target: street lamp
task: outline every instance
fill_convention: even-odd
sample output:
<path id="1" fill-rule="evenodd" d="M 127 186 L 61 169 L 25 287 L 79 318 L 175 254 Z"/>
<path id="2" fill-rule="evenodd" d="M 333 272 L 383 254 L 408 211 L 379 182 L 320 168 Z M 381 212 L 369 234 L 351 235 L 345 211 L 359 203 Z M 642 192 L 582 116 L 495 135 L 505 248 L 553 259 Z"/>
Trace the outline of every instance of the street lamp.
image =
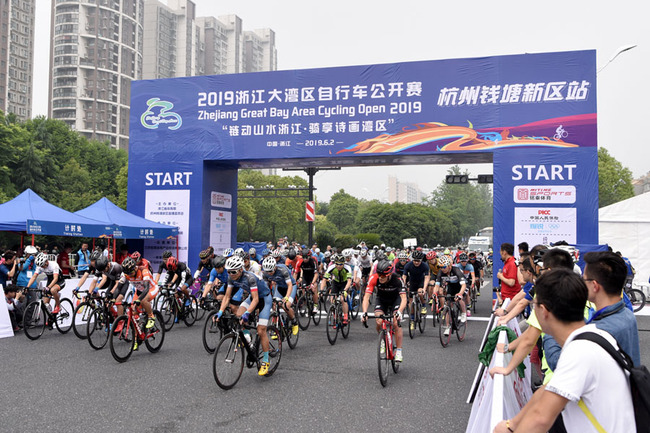
<path id="1" fill-rule="evenodd" d="M 607 61 L 605 65 L 598 70 L 597 73 L 599 73 L 607 66 L 617 57 L 621 54 L 634 48 L 638 45 L 634 44 L 631 44 L 629 45 L 625 45 L 620 47 L 611 58 Z"/>

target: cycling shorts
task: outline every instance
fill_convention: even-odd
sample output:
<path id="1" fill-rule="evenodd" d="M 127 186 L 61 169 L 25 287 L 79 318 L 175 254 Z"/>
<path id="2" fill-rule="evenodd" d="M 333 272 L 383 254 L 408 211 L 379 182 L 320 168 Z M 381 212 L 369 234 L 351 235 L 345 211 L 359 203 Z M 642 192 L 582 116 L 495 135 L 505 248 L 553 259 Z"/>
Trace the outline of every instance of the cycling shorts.
<path id="1" fill-rule="evenodd" d="M 331 295 L 335 295 L 339 294 L 343 292 L 347 284 L 347 282 L 348 281 L 344 282 L 331 281 Z"/>
<path id="2" fill-rule="evenodd" d="M 461 289 L 461 285 L 448 285 L 447 288 L 447 295 L 451 295 L 454 296 L 459 293 Z"/>
<path id="3" fill-rule="evenodd" d="M 152 300 L 158 295 L 159 291 L 158 286 L 156 285 L 150 285 L 148 293 L 149 296 Z M 141 290 L 137 290 L 137 295 L 139 296 L 142 292 Z"/>
<path id="4" fill-rule="evenodd" d="M 107 279 L 105 284 L 103 286 L 98 284 L 96 287 L 95 291 L 106 289 L 109 291 L 113 290 L 116 286 L 118 281 L 117 280 L 113 280 Z M 114 297 L 118 296 L 117 292 L 115 295 L 114 293 Z"/>
<path id="5" fill-rule="evenodd" d="M 362 277 L 368 277 L 371 271 L 372 267 L 362 267 L 361 270 Z"/>
<path id="6" fill-rule="evenodd" d="M 56 285 L 58 285 L 60 289 L 63 289 L 65 286 L 65 279 L 64 279 L 62 274 L 59 274 L 59 278 L 57 281 Z M 53 275 L 47 275 L 47 284 L 48 288 L 49 286 L 52 282 L 54 278 Z"/>
<path id="7" fill-rule="evenodd" d="M 118 284 L 118 280 L 111 282 L 114 284 L 109 284 L 109 289 L 107 290 L 113 290 L 114 287 L 117 287 L 117 290 L 113 293 L 113 297 L 116 298 L 120 295 L 125 296 L 128 290 L 129 286 L 128 280 Z"/>
<path id="8" fill-rule="evenodd" d="M 424 280 L 419 283 L 413 283 L 411 280 L 407 285 L 409 294 L 413 294 L 417 293 L 420 288 L 424 288 L 423 283 L 424 285 Z"/>
<path id="9" fill-rule="evenodd" d="M 401 297 L 397 296 L 394 300 L 383 300 L 378 297 L 375 306 L 375 314 L 382 314 L 389 314 L 393 312 L 398 311 L 401 304 Z"/>
<path id="10" fill-rule="evenodd" d="M 276 285 L 274 292 L 274 296 L 276 297 L 280 297 L 284 298 L 287 294 L 288 286 L 280 286 Z M 296 284 L 292 284 L 292 290 L 288 297 L 289 297 L 289 301 L 293 303 L 296 297 L 297 290 L 297 286 Z"/>
<path id="11" fill-rule="evenodd" d="M 270 293 L 267 296 L 258 298 L 260 299 L 255 309 L 259 312 L 258 317 L 258 325 L 263 326 L 267 326 L 270 318 L 272 303 L 272 297 Z M 248 309 L 252 301 L 252 296 L 249 296 L 240 306 Z"/>

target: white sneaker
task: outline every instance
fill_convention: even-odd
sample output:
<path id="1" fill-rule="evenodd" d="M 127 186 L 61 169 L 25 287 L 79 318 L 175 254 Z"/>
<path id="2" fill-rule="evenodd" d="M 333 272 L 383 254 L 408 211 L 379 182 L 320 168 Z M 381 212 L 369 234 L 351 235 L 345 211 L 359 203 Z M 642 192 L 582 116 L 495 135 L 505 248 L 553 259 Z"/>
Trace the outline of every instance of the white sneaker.
<path id="1" fill-rule="evenodd" d="M 403 360 L 402 349 L 397 348 L 395 354 L 395 361 L 398 362 L 402 362 Z"/>
<path id="2" fill-rule="evenodd" d="M 467 319 L 467 317 L 466 313 L 462 313 L 460 316 L 460 321 L 461 323 L 465 323 Z"/>
<path id="3" fill-rule="evenodd" d="M 444 336 L 449 336 L 450 334 L 450 327 L 446 327 L 444 331 Z"/>

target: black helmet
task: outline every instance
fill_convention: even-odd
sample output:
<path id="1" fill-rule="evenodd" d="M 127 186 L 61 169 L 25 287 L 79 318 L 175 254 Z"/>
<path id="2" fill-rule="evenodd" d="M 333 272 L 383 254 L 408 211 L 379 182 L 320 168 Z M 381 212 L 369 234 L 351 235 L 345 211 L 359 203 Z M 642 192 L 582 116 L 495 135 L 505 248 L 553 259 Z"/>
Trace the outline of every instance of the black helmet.
<path id="1" fill-rule="evenodd" d="M 292 248 L 293 249 L 289 249 L 287 256 L 290 260 L 294 260 L 295 259 L 297 255 L 296 251 Z"/>
<path id="2" fill-rule="evenodd" d="M 90 255 L 90 260 L 96 260 L 103 255 L 101 250 L 96 249 L 92 251 L 92 252 Z"/>
<path id="3" fill-rule="evenodd" d="M 217 256 L 213 259 L 212 264 L 213 262 L 213 267 L 216 268 L 224 267 L 226 262 L 226 261 L 225 257 L 221 256 Z"/>
<path id="4" fill-rule="evenodd" d="M 95 267 L 97 271 L 102 272 L 107 268 L 108 264 L 108 258 L 103 255 L 102 255 L 95 260 Z"/>
<path id="5" fill-rule="evenodd" d="M 172 252 L 167 250 L 168 251 L 164 251 L 162 255 L 163 262 L 166 262 L 167 259 L 172 256 Z"/>
<path id="6" fill-rule="evenodd" d="M 340 254 L 336 254 L 333 258 L 333 260 L 335 264 L 345 264 L 345 258 Z"/>
<path id="7" fill-rule="evenodd" d="M 425 258 L 425 254 L 421 251 L 417 251 L 413 252 L 412 257 L 411 255 L 412 260 L 422 260 Z"/>
<path id="8" fill-rule="evenodd" d="M 199 258 L 202 260 L 207 259 L 211 254 L 207 248 L 206 250 L 202 250 L 199 254 Z"/>
<path id="9" fill-rule="evenodd" d="M 379 261 L 376 268 L 376 272 L 381 275 L 387 275 L 391 273 L 393 268 L 392 263 L 388 260 L 383 260 Z"/>
<path id="10" fill-rule="evenodd" d="M 375 259 L 379 261 L 387 259 L 385 254 L 382 250 L 378 250 L 375 254 Z"/>
<path id="11" fill-rule="evenodd" d="M 468 261 L 468 255 L 465 253 L 461 253 L 459 256 L 459 261 Z"/>
<path id="12" fill-rule="evenodd" d="M 126 257 L 122 262 L 122 266 L 124 273 L 129 274 L 136 270 L 137 265 L 134 259 L 130 257 Z"/>
<path id="13" fill-rule="evenodd" d="M 307 258 L 311 256 L 311 250 L 304 248 L 301 253 L 301 254 L 303 258 Z"/>

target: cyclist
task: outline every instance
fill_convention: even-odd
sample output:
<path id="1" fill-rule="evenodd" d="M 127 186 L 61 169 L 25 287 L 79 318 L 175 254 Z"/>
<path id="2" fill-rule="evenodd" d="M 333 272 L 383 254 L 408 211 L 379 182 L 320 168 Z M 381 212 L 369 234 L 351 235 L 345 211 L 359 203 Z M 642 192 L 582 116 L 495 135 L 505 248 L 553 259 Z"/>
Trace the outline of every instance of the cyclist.
<path id="1" fill-rule="evenodd" d="M 408 262 L 404 267 L 402 278 L 404 285 L 408 287 L 409 295 L 409 312 L 411 307 L 412 299 L 417 292 L 422 305 L 421 314 L 427 315 L 426 302 L 424 296 L 425 288 L 428 288 L 428 284 L 430 279 L 429 266 L 422 261 L 425 259 L 425 254 L 421 251 L 415 250 L 412 255 L 412 261 Z M 415 322 L 411 321 L 411 328 L 415 329 Z"/>
<path id="2" fill-rule="evenodd" d="M 359 254 L 357 270 L 354 283 L 359 287 L 366 287 L 367 283 L 372 267 L 372 261 L 368 254 L 367 249 L 361 249 Z"/>
<path id="3" fill-rule="evenodd" d="M 297 283 L 298 285 L 303 284 L 307 285 L 309 290 L 312 292 L 312 298 L 314 301 L 314 313 L 318 313 L 318 298 L 317 285 L 319 274 L 318 272 L 319 266 L 316 258 L 312 255 L 311 250 L 306 248 L 302 250 L 302 261 L 297 269 L 297 274 L 298 278 Z"/>
<path id="4" fill-rule="evenodd" d="M 228 275 L 225 268 L 226 259 L 222 256 L 216 256 L 212 261 L 212 269 L 209 276 L 208 282 L 205 284 L 201 297 L 203 300 L 207 297 L 213 287 L 217 288 L 217 301 L 221 301 L 225 292 Z"/>
<path id="5" fill-rule="evenodd" d="M 241 303 L 236 314 L 244 323 L 248 322 L 250 316 L 255 310 L 259 311 L 257 331 L 262 349 L 262 362 L 258 374 L 261 376 L 267 374 L 270 366 L 269 359 L 269 339 L 266 331 L 270 315 L 272 303 L 272 298 L 270 290 L 264 281 L 259 279 L 253 274 L 243 269 L 243 258 L 236 256 L 232 256 L 226 262 L 225 266 L 229 276 L 225 295 L 224 299 L 217 314 L 217 319 L 220 319 L 227 305 L 233 300 L 243 299 L 243 295 L 248 295 L 247 299 Z M 236 304 L 231 306 L 236 308 Z"/>
<path id="6" fill-rule="evenodd" d="M 158 288 L 148 267 L 139 267 L 133 258 L 127 256 L 122 263 L 122 267 L 124 274 L 125 282 L 130 282 L 135 288 L 137 292 L 138 298 L 134 301 L 137 307 L 141 303 L 147 315 L 148 319 L 145 327 L 150 330 L 155 324 L 155 320 L 151 302 L 158 293 Z"/>
<path id="7" fill-rule="evenodd" d="M 298 256 L 296 251 L 294 248 L 290 248 L 287 253 L 287 257 L 284 264 L 288 267 L 291 272 L 295 280 L 296 277 L 296 270 L 299 266 L 302 261 L 302 256 Z"/>
<path id="8" fill-rule="evenodd" d="M 437 276 L 440 269 L 438 264 L 438 260 L 436 252 L 433 249 L 426 254 L 426 258 L 429 269 L 430 276 Z M 434 312 L 433 308 L 435 285 L 435 278 L 430 278 L 428 288 L 429 304 Z"/>
<path id="9" fill-rule="evenodd" d="M 145 268 L 149 270 L 149 273 L 152 273 L 153 271 L 152 267 L 149 261 L 143 257 L 141 255 L 138 251 L 134 251 L 130 256 L 135 262 L 137 267 L 141 268 Z"/>
<path id="10" fill-rule="evenodd" d="M 277 264 L 273 258 L 267 258 L 262 262 L 263 275 L 263 279 L 267 284 L 275 296 L 283 298 L 283 302 L 282 306 L 291 321 L 293 335 L 297 335 L 299 328 L 292 306 L 296 297 L 297 289 L 296 283 L 287 267 L 281 264 Z"/>
<path id="11" fill-rule="evenodd" d="M 484 274 L 483 263 L 477 259 L 477 256 L 475 252 L 469 252 L 469 263 L 474 267 L 474 271 L 476 279 L 474 281 L 474 285 L 476 288 L 476 292 L 477 296 L 480 296 L 480 290 L 482 282 L 484 278 Z"/>
<path id="12" fill-rule="evenodd" d="M 344 315 L 343 324 L 347 325 L 348 319 L 348 303 L 346 302 L 347 294 L 352 282 L 352 273 L 350 268 L 345 263 L 345 259 L 342 255 L 338 254 L 333 259 L 333 264 L 330 264 L 323 277 L 321 284 L 321 290 L 325 290 L 327 286 L 327 283 L 331 281 L 330 295 L 333 297 L 339 295 L 343 308 Z"/>
<path id="13" fill-rule="evenodd" d="M 463 298 L 466 291 L 466 281 L 464 275 L 460 269 L 452 265 L 452 260 L 448 255 L 444 255 L 438 259 L 441 270 L 438 273 L 436 279 L 436 286 L 437 292 L 440 297 L 441 301 L 445 295 L 445 288 L 448 295 L 453 295 L 455 299 L 459 301 L 462 313 L 460 318 L 461 322 L 466 322 L 466 307 Z M 445 337 L 450 334 L 450 327 L 447 327 L 444 332 Z"/>
<path id="14" fill-rule="evenodd" d="M 469 287 L 471 287 L 475 284 L 476 280 L 474 267 L 469 262 L 468 256 L 464 251 L 458 257 L 459 263 L 454 266 L 458 267 L 462 271 Z M 471 306 L 471 300 L 469 296 L 469 289 L 465 293 L 464 301 L 465 301 L 467 306 Z M 468 315 L 472 315 L 469 309 L 468 310 Z"/>
<path id="15" fill-rule="evenodd" d="M 166 263 L 169 258 L 172 257 L 172 252 L 167 250 L 163 252 L 162 257 L 162 261 L 159 266 L 158 271 L 154 276 L 154 279 L 157 284 L 161 275 L 163 271 L 167 271 Z"/>
<path id="16" fill-rule="evenodd" d="M 62 277 L 61 270 L 56 261 L 49 261 L 47 255 L 43 253 L 39 253 L 35 259 L 36 268 L 27 285 L 28 288 L 35 282 L 38 275 L 44 273 L 47 279 L 47 291 L 51 294 L 55 301 L 55 307 L 52 312 L 54 314 L 58 314 L 60 311 L 60 300 L 59 291 L 65 287 L 65 281 Z"/>
<path id="17" fill-rule="evenodd" d="M 120 264 L 108 260 L 108 258 L 104 255 L 102 255 L 95 260 L 95 268 L 98 274 L 98 278 L 93 281 L 89 289 L 90 292 L 106 288 L 105 296 L 108 300 L 115 298 L 118 315 L 123 315 L 123 310 L 122 301 L 126 293 L 128 286 L 126 285 L 118 285 L 119 281 L 123 279 L 123 270 Z M 101 281 L 98 279 L 101 274 Z M 91 258 L 91 265 L 92 263 L 92 256 Z M 99 284 L 96 283 L 99 280 Z"/>
<path id="18" fill-rule="evenodd" d="M 261 261 L 259 259 L 256 248 L 252 247 L 251 247 L 248 252 L 250 259 L 261 265 Z"/>
<path id="19" fill-rule="evenodd" d="M 212 262 L 214 258 L 214 250 L 211 246 L 206 249 L 201 251 L 199 254 L 199 258 L 200 260 L 197 266 L 197 269 L 194 274 L 192 278 L 197 279 L 201 275 L 204 270 L 209 274 L 212 269 Z"/>
<path id="20" fill-rule="evenodd" d="M 346 265 L 350 267 L 350 268 L 353 273 L 357 265 L 357 260 L 353 256 L 354 252 L 352 249 L 348 248 L 348 249 L 343 249 L 342 254 L 345 259 Z"/>
<path id="21" fill-rule="evenodd" d="M 403 332 L 401 326 L 398 326 L 401 316 L 407 304 L 406 292 L 403 282 L 399 276 L 393 272 L 391 261 L 383 260 L 377 264 L 376 273 L 370 277 L 368 283 L 362 305 L 363 314 L 361 319 L 363 323 L 367 322 L 368 317 L 367 313 L 372 293 L 376 288 L 377 292 L 375 311 L 375 316 L 390 314 L 394 314 L 396 319 L 393 323 L 393 327 L 397 349 L 395 355 L 395 362 L 403 362 L 402 344 L 403 338 Z M 382 324 L 382 319 L 376 318 L 376 332 L 380 332 Z"/>
<path id="22" fill-rule="evenodd" d="M 189 306 L 191 302 L 189 287 L 193 284 L 193 278 L 190 270 L 185 263 L 179 261 L 173 256 L 167 259 L 166 266 L 168 272 L 165 280 L 163 284 L 164 285 L 177 288 L 184 295 L 185 301 L 185 306 Z"/>
<path id="23" fill-rule="evenodd" d="M 394 260 L 393 265 L 393 272 L 395 272 L 398 276 L 402 277 L 404 271 L 404 267 L 405 267 L 408 261 L 409 256 L 407 251 L 401 251 L 398 255 L 398 257 Z"/>
<path id="24" fill-rule="evenodd" d="M 244 270 L 251 272 L 257 276 L 258 278 L 262 278 L 262 268 L 259 263 L 251 259 L 250 255 L 248 253 L 244 253 L 244 256 L 242 257 L 244 261 Z"/>

